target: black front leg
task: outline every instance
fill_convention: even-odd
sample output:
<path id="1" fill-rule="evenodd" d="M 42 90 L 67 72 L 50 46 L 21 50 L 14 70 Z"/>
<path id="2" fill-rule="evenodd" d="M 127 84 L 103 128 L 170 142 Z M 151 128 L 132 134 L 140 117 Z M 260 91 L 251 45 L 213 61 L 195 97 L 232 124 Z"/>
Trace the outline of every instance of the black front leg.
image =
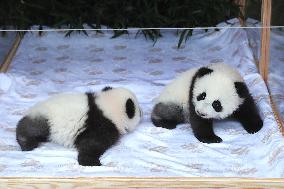
<path id="1" fill-rule="evenodd" d="M 118 140 L 119 136 L 118 132 L 108 133 L 107 132 L 99 133 L 93 132 L 89 130 L 86 130 L 78 136 L 75 142 L 76 147 L 78 150 L 78 161 L 80 165 L 87 166 L 100 166 L 101 164 L 99 159 L 102 154 L 108 149 Z"/>
<path id="2" fill-rule="evenodd" d="M 83 138 L 78 142 L 76 146 L 78 150 L 78 162 L 80 165 L 87 166 L 100 166 L 101 164 L 99 159 L 102 154 L 107 150 L 107 146 L 100 141 L 94 138 L 86 137 L 84 138 Z"/>
<path id="3" fill-rule="evenodd" d="M 263 122 L 258 112 L 258 110 L 255 103 L 253 98 L 249 92 L 249 91 L 245 83 L 241 82 L 235 82 L 235 85 L 238 95 L 245 100 L 244 101 L 243 103 L 239 108 L 233 115 L 233 117 L 240 121 L 240 122 L 246 131 L 251 134 L 258 132 L 262 127 L 263 126 Z"/>
<path id="4" fill-rule="evenodd" d="M 101 164 L 99 159 L 100 157 L 103 153 L 99 153 L 93 152 L 94 153 L 89 153 L 85 151 L 79 150 L 78 155 L 78 163 L 83 166 L 101 166 Z"/>
<path id="5" fill-rule="evenodd" d="M 207 143 L 218 143 L 222 142 L 222 139 L 216 135 L 215 134 L 213 128 L 213 120 L 209 119 L 204 119 L 196 114 L 195 107 L 193 103 L 193 90 L 197 79 L 202 77 L 213 72 L 214 71 L 210 69 L 205 67 L 201 67 L 196 73 L 192 79 L 189 92 L 189 105 L 190 121 L 193 132 L 195 136 L 200 142 Z"/>
<path id="6" fill-rule="evenodd" d="M 195 114 L 196 115 L 192 115 L 191 113 L 190 121 L 192 129 L 195 136 L 200 142 L 207 143 L 218 143 L 222 142 L 222 139 L 216 135 L 215 134 L 213 128 L 213 121 L 208 119 L 203 119 Z"/>
<path id="7" fill-rule="evenodd" d="M 240 106 L 239 110 L 234 113 L 234 117 L 241 123 L 243 127 L 248 133 L 253 134 L 259 131 L 263 126 L 263 122 L 259 114 L 252 98 L 251 96 L 251 99 L 245 99 L 244 103 Z"/>

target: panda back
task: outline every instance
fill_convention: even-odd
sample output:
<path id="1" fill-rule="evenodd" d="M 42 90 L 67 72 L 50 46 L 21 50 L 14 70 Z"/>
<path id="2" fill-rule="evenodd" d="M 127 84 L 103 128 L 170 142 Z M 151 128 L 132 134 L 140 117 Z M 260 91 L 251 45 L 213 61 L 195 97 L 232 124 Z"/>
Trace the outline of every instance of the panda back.
<path id="1" fill-rule="evenodd" d="M 156 104 L 162 102 L 168 104 L 166 103 L 171 103 L 176 104 L 180 106 L 187 106 L 188 102 L 189 95 L 189 91 L 191 84 L 192 79 L 198 68 L 193 68 L 179 75 L 172 81 L 167 85 L 160 95 L 156 100 Z"/>
<path id="2" fill-rule="evenodd" d="M 73 147 L 75 138 L 83 131 L 79 131 L 84 125 L 87 118 L 87 113 L 89 108 L 88 106 L 88 102 L 86 94 L 69 94 L 65 93 L 67 94 L 62 94 L 56 95 L 50 98 L 45 101 L 39 103 L 34 106 L 29 110 L 27 115 L 32 118 L 40 116 L 45 118 L 48 120 L 48 124 L 50 132 L 50 136 L 49 139 L 53 142 L 69 147 Z"/>

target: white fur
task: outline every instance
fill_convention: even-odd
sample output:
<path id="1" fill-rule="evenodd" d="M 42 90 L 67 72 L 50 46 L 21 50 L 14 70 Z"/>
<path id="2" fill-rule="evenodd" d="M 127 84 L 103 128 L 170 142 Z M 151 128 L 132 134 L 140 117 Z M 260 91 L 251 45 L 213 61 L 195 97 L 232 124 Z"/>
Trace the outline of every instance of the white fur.
<path id="1" fill-rule="evenodd" d="M 103 112 L 104 116 L 112 120 L 112 121 L 120 132 L 121 134 L 125 134 L 126 133 L 134 130 L 140 121 L 142 114 L 141 110 L 140 110 L 136 96 L 131 92 L 128 90 L 124 88 L 114 88 L 114 89 L 103 92 L 99 94 L 98 95 L 96 101 L 97 105 L 100 107 Z M 126 110 L 125 105 L 128 98 L 132 99 L 135 105 L 135 116 L 131 119 L 129 119 L 126 113 Z"/>
<path id="2" fill-rule="evenodd" d="M 41 115 L 48 119 L 50 127 L 50 140 L 56 143 L 69 147 L 73 146 L 74 141 L 77 135 L 76 134 L 78 130 L 82 127 L 84 123 L 87 118 L 88 104 L 87 96 L 84 94 L 68 94 L 66 93 L 64 94 L 55 95 L 46 100 L 42 102 L 38 103 L 34 106 L 28 111 L 28 115 L 32 118 Z"/>
<path id="3" fill-rule="evenodd" d="M 238 95 L 235 88 L 234 84 L 234 80 L 232 78 L 224 77 L 224 73 L 217 71 L 200 78 L 196 80 L 195 86 L 193 90 L 193 103 L 195 106 L 195 111 L 207 115 L 203 118 L 210 118 L 221 119 L 225 118 L 233 113 L 239 106 L 243 101 Z M 216 112 L 212 106 L 213 100 L 218 100 L 221 102 L 223 109 L 221 112 Z M 197 96 L 203 92 L 206 92 L 206 98 L 203 100 L 197 102 Z"/>
<path id="4" fill-rule="evenodd" d="M 158 104 L 159 102 L 168 103 L 172 103 L 177 105 L 183 108 L 184 112 L 184 114 L 187 114 L 188 110 L 189 91 L 192 79 L 195 73 L 197 72 L 198 68 L 194 68 L 180 74 L 173 80 L 168 84 L 159 96 L 159 97 L 155 99 L 155 104 Z"/>
<path id="5" fill-rule="evenodd" d="M 76 138 L 83 130 L 79 131 L 83 126 L 87 118 L 87 113 L 89 109 L 87 95 L 82 93 L 75 94 L 77 93 L 62 93 L 64 94 L 55 95 L 46 100 L 42 102 L 38 103 L 29 110 L 27 114 L 29 116 L 32 118 L 40 115 L 48 119 L 50 127 L 50 140 L 56 143 L 63 145 L 67 147 L 72 147 Z M 128 90 L 123 88 L 115 88 L 110 90 L 96 93 L 96 97 L 95 101 L 99 109 L 101 109 L 105 117 L 109 119 L 114 123 L 121 134 L 131 131 L 137 126 L 140 121 L 141 117 L 140 109 L 135 95 Z M 136 112 L 134 118 L 130 120 L 127 116 L 126 112 L 125 103 L 128 98 L 132 99 L 134 103 L 136 108 Z"/>
<path id="6" fill-rule="evenodd" d="M 214 71 L 209 74 L 202 77 L 196 81 L 195 86 L 193 90 L 193 102 L 197 111 L 208 115 L 204 118 L 212 118 L 221 119 L 226 117 L 231 114 L 243 103 L 243 99 L 239 98 L 234 85 L 235 81 L 243 82 L 241 75 L 235 70 L 231 67 L 226 64 L 221 63 L 217 63 L 206 66 Z M 165 88 L 157 99 L 156 104 L 161 102 L 167 104 L 172 103 L 177 105 L 183 108 L 185 117 L 188 121 L 188 117 L 189 103 L 188 105 L 189 97 L 189 92 L 191 84 L 192 79 L 195 74 L 199 68 L 193 68 L 179 75 Z M 212 106 L 212 102 L 217 99 L 220 101 L 223 107 L 223 112 L 216 112 Z M 203 92 L 206 92 L 207 95 L 204 101 L 197 101 L 196 99 L 198 95 Z"/>

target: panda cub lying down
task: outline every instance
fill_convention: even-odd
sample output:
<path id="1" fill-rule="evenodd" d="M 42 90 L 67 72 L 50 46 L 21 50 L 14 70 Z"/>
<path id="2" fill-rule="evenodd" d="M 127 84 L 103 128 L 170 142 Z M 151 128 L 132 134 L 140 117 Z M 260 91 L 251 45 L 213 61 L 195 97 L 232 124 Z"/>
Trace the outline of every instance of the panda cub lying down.
<path id="1" fill-rule="evenodd" d="M 97 93 L 60 94 L 52 97 L 31 107 L 27 113 L 18 123 L 16 131 L 16 138 L 20 146 L 23 151 L 28 151 L 38 147 L 40 143 L 50 141 L 69 147 L 76 147 L 78 151 L 78 161 L 80 165 L 90 166 L 97 165 L 101 165 L 99 160 L 100 156 L 118 140 L 120 136 L 134 130 L 141 120 L 142 113 L 134 94 L 128 90 L 123 88 L 117 88 L 105 87 L 102 91 Z"/>
<path id="2" fill-rule="evenodd" d="M 175 79 L 165 88 L 157 99 L 151 115 L 152 122 L 157 126 L 169 129 L 174 129 L 177 124 L 186 123 L 190 122 L 195 137 L 200 141 L 206 143 L 218 143 L 223 140 L 213 132 L 213 119 L 219 119 L 232 118 L 238 120 L 242 125 L 245 130 L 249 133 L 255 133 L 261 129 L 263 124 L 253 99 L 244 81 L 238 72 L 226 64 L 221 63 L 217 63 L 204 67 L 191 69 L 181 74 Z"/>

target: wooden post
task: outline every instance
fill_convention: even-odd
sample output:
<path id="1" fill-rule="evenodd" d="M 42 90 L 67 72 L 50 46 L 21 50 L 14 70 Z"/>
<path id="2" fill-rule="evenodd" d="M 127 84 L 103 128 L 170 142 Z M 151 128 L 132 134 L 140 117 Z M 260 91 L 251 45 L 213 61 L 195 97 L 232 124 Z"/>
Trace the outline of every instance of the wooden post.
<path id="1" fill-rule="evenodd" d="M 259 69 L 260 73 L 264 80 L 268 88 L 270 95 L 270 100 L 274 115 L 275 118 L 279 126 L 281 132 L 284 137 L 284 124 L 278 111 L 274 103 L 271 92 L 269 89 L 269 85 L 268 80 L 269 74 L 270 52 L 270 34 L 271 18 L 271 0 L 262 0 L 262 19 L 261 17 L 263 27 L 261 31 L 261 47 Z"/>
<path id="2" fill-rule="evenodd" d="M 271 0 L 262 0 L 262 14 L 261 18 L 262 22 L 262 27 L 263 27 L 261 31 L 261 47 L 260 58 L 259 69 L 260 73 L 264 80 L 267 86 L 268 78 L 270 55 L 270 32 L 270 28 L 271 14 Z"/>
<path id="3" fill-rule="evenodd" d="M 16 38 L 10 50 L 6 56 L 2 64 L 0 64 L 0 73 L 3 72 L 7 72 L 7 71 L 12 60 L 17 51 L 17 49 L 20 43 L 22 38 L 21 37 L 18 33 L 16 37 Z"/>

